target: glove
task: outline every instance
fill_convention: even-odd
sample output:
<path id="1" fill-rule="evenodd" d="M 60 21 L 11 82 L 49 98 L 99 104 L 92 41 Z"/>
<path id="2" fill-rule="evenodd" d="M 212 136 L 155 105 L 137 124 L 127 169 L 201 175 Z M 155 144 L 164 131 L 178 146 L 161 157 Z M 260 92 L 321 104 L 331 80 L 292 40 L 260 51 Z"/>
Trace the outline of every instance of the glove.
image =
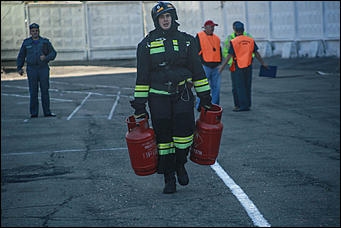
<path id="1" fill-rule="evenodd" d="M 212 106 L 211 99 L 212 99 L 210 95 L 207 95 L 202 97 L 201 96 L 199 105 L 198 109 L 199 113 L 201 111 L 201 107 L 203 107 L 205 111 L 209 110 Z"/>
<path id="2" fill-rule="evenodd" d="M 148 112 L 147 112 L 145 107 L 145 103 L 139 103 L 135 100 L 131 101 L 130 100 L 131 105 L 135 110 L 134 114 L 135 118 L 139 119 L 144 118 L 147 116 L 147 118 L 149 117 Z"/>

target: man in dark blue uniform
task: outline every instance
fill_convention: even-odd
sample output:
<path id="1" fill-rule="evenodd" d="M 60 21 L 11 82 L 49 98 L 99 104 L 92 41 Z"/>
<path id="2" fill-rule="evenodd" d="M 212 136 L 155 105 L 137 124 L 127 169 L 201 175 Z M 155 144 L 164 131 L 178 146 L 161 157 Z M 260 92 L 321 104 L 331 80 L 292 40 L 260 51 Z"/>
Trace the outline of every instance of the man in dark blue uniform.
<path id="1" fill-rule="evenodd" d="M 49 67 L 48 62 L 55 59 L 56 55 L 56 52 L 51 44 L 48 39 L 39 36 L 39 25 L 35 23 L 30 25 L 30 31 L 31 37 L 24 40 L 17 58 L 17 70 L 20 75 L 23 75 L 24 72 L 22 68 L 26 58 L 27 68 L 27 74 L 29 87 L 30 97 L 30 110 L 31 118 L 35 118 L 38 117 L 39 108 L 38 95 L 38 84 L 40 85 L 41 97 L 43 112 L 45 117 L 55 117 L 55 114 L 51 113 L 50 109 L 49 88 Z"/>

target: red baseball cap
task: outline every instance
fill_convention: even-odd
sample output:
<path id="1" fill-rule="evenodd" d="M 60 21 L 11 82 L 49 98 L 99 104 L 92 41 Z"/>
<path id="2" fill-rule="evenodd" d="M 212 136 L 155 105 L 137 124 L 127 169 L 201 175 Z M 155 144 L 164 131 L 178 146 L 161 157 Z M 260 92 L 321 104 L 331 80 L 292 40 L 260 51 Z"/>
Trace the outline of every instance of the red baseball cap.
<path id="1" fill-rule="evenodd" d="M 204 25 L 205 26 L 209 25 L 213 26 L 217 26 L 219 25 L 215 23 L 211 20 L 207 20 Z"/>

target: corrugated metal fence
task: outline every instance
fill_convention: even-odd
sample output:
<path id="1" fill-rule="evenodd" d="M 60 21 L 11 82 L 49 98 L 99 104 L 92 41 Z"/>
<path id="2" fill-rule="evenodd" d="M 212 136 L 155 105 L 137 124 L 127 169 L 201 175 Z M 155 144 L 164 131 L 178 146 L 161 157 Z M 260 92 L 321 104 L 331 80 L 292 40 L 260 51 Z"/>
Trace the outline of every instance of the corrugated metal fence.
<path id="1" fill-rule="evenodd" d="M 50 39 L 58 53 L 56 60 L 88 60 L 111 59 L 127 59 L 136 57 L 136 46 L 148 32 L 154 28 L 150 13 L 156 1 L 109 1 L 103 2 L 97 1 L 75 2 L 33 3 L 28 4 L 17 1 L 1 1 L 1 60 L 15 60 L 23 40 L 29 36 L 28 25 L 34 22 L 40 24 L 41 36 Z M 251 33 L 260 48 L 260 53 L 264 56 L 280 55 L 284 58 L 303 56 L 311 57 L 324 56 L 335 56 L 340 57 L 340 1 L 172 1 L 177 10 L 180 25 L 179 29 L 195 36 L 197 32 L 201 31 L 204 22 L 209 18 L 220 25 L 214 30 L 223 43 L 228 34 L 232 33 L 232 24 L 236 19 L 244 22 L 247 32 Z"/>

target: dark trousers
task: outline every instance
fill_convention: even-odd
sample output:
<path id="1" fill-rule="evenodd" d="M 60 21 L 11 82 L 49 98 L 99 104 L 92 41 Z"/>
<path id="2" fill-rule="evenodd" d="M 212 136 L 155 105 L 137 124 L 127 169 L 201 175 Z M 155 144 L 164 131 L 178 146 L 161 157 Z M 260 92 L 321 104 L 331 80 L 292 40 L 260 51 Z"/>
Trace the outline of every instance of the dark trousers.
<path id="1" fill-rule="evenodd" d="M 38 115 L 39 111 L 38 92 L 40 86 L 41 98 L 42 106 L 44 115 L 47 115 L 51 113 L 50 109 L 49 88 L 49 67 L 47 66 L 39 67 L 41 66 L 27 66 L 27 72 L 29 88 L 30 96 L 30 114 L 33 115 Z"/>
<path id="2" fill-rule="evenodd" d="M 240 106 L 238 100 L 238 98 L 236 90 L 236 76 L 238 76 L 235 71 L 232 72 L 231 70 L 231 76 L 232 92 L 234 105 L 235 107 L 239 107 Z"/>
<path id="3" fill-rule="evenodd" d="M 251 107 L 251 96 L 252 76 L 252 64 L 248 67 L 244 68 L 240 68 L 236 67 L 235 76 L 235 85 L 238 102 L 241 110 L 248 109 Z"/>
<path id="4" fill-rule="evenodd" d="M 194 116 L 194 97 L 190 89 L 185 89 L 184 93 L 177 95 L 159 95 L 149 94 L 148 102 L 150 110 L 152 125 L 155 132 L 157 144 L 164 143 L 168 143 L 173 141 L 173 137 L 187 137 L 193 134 L 195 125 Z M 172 172 L 176 170 L 177 165 L 185 164 L 187 162 L 187 158 L 190 146 L 186 148 L 177 148 L 175 145 L 175 153 L 171 153 L 158 156 L 158 172 L 159 174 Z"/>

